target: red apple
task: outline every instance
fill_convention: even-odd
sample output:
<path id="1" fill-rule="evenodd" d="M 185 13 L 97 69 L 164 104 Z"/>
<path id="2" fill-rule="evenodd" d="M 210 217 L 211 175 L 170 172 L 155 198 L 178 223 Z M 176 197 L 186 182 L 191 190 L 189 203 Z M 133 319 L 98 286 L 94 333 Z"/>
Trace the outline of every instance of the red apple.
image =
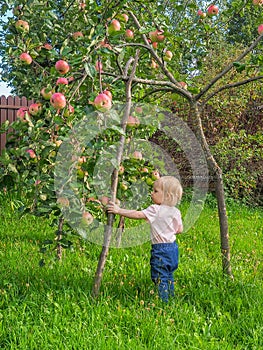
<path id="1" fill-rule="evenodd" d="M 119 30 L 120 32 L 121 27 L 120 22 L 118 20 L 114 19 L 113 19 L 109 25 L 108 28 L 108 33 L 109 35 L 116 34 Z"/>
<path id="2" fill-rule="evenodd" d="M 138 106 L 135 108 L 135 112 L 139 114 L 141 114 L 143 111 L 142 107 Z"/>
<path id="3" fill-rule="evenodd" d="M 24 122 L 26 122 L 26 114 L 29 115 L 28 107 L 20 107 L 18 110 L 16 115 L 18 119 L 19 119 Z"/>
<path id="4" fill-rule="evenodd" d="M 65 109 L 64 114 L 65 117 L 69 117 L 70 115 L 74 114 L 74 107 L 71 105 L 67 105 L 69 106 Z"/>
<path id="5" fill-rule="evenodd" d="M 158 42 L 152 42 L 152 45 L 154 49 L 157 49 L 158 45 Z"/>
<path id="6" fill-rule="evenodd" d="M 22 53 L 19 57 L 22 62 L 28 65 L 30 65 L 32 62 L 33 61 L 31 56 L 27 53 L 23 52 L 25 53 Z"/>
<path id="7" fill-rule="evenodd" d="M 89 225 L 93 222 L 94 218 L 93 218 L 92 214 L 86 211 L 85 210 L 82 214 L 82 216 L 81 223 L 85 225 Z"/>
<path id="8" fill-rule="evenodd" d="M 39 115 L 42 111 L 42 104 L 40 103 L 34 103 L 30 105 L 29 108 L 29 113 L 34 116 L 35 116 Z"/>
<path id="9" fill-rule="evenodd" d="M 129 16 L 126 14 L 119 14 L 115 17 L 117 18 L 122 22 L 126 22 L 127 23 L 129 19 Z"/>
<path id="10" fill-rule="evenodd" d="M 118 170 L 119 175 L 122 175 L 124 173 L 125 169 L 123 165 L 120 165 L 119 168 L 119 172 Z"/>
<path id="11" fill-rule="evenodd" d="M 137 127 L 140 123 L 139 119 L 136 117 L 132 116 L 128 116 L 127 125 L 129 127 Z"/>
<path id="12" fill-rule="evenodd" d="M 179 82 L 179 83 L 181 86 L 183 88 L 187 90 L 187 86 L 188 87 L 186 83 L 182 81 L 183 82 Z"/>
<path id="13" fill-rule="evenodd" d="M 28 32 L 29 30 L 29 25 L 27 21 L 19 20 L 15 23 L 15 27 L 18 31 L 23 32 Z"/>
<path id="14" fill-rule="evenodd" d="M 111 109 L 112 104 L 111 100 L 106 94 L 102 93 L 100 93 L 95 99 L 93 103 L 93 104 L 97 110 L 101 112 L 105 112 Z"/>
<path id="15" fill-rule="evenodd" d="M 72 34 L 73 39 L 76 40 L 77 40 L 84 37 L 83 33 L 79 31 L 75 32 Z"/>
<path id="16" fill-rule="evenodd" d="M 55 93 L 51 96 L 50 101 L 51 105 L 57 110 L 62 109 L 66 106 L 66 100 L 65 96 L 61 93 L 57 92 L 59 93 Z"/>
<path id="17" fill-rule="evenodd" d="M 69 203 L 70 205 L 68 198 L 64 197 L 60 197 L 58 198 L 57 199 L 57 204 L 63 207 L 69 207 Z"/>
<path id="18" fill-rule="evenodd" d="M 150 31 L 149 36 L 152 42 L 160 42 L 164 41 L 165 38 L 163 34 L 163 31 L 157 30 L 151 32 Z"/>
<path id="19" fill-rule="evenodd" d="M 34 151 L 35 150 L 29 149 L 25 151 L 27 152 L 25 153 L 28 153 L 31 159 L 32 158 L 36 158 L 36 155 Z"/>
<path id="20" fill-rule="evenodd" d="M 99 199 L 102 205 L 106 206 L 108 203 L 110 199 L 108 198 L 110 197 L 104 196 L 100 197 Z"/>
<path id="21" fill-rule="evenodd" d="M 166 49 L 164 56 L 164 60 L 166 61 L 170 61 L 172 59 L 173 55 L 173 53 L 171 51 L 167 50 Z"/>
<path id="22" fill-rule="evenodd" d="M 86 3 L 85 2 L 81 2 L 79 5 L 79 9 L 82 11 L 84 11 L 86 7 Z"/>
<path id="23" fill-rule="evenodd" d="M 55 65 L 55 69 L 61 74 L 65 74 L 70 70 L 70 66 L 69 65 L 66 61 L 62 60 L 58 60 L 60 61 L 57 61 Z"/>
<path id="24" fill-rule="evenodd" d="M 260 6 L 263 5 L 263 0 L 253 0 L 253 5 L 258 6 L 256 5 Z"/>
<path id="25" fill-rule="evenodd" d="M 44 48 L 47 50 L 51 50 L 52 49 L 52 45 L 48 43 L 46 43 L 43 45 L 43 49 Z"/>
<path id="26" fill-rule="evenodd" d="M 56 84 L 57 85 L 68 85 L 68 79 L 63 77 L 61 77 L 57 79 Z"/>
<path id="27" fill-rule="evenodd" d="M 112 94 L 109 90 L 105 90 L 104 89 L 103 94 L 106 94 L 112 101 Z"/>
<path id="28" fill-rule="evenodd" d="M 149 172 L 148 168 L 145 167 L 141 169 L 141 172 L 145 173 L 149 173 Z"/>
<path id="29" fill-rule="evenodd" d="M 132 154 L 133 158 L 141 160 L 142 159 L 143 159 L 142 153 L 139 151 L 134 151 L 133 156 Z"/>
<path id="30" fill-rule="evenodd" d="M 258 34 L 260 35 L 263 31 L 263 24 L 260 24 L 258 27 Z"/>
<path id="31" fill-rule="evenodd" d="M 201 18 L 205 18 L 206 16 L 206 12 L 205 14 L 202 10 L 198 10 L 197 13 L 197 15 Z"/>
<path id="32" fill-rule="evenodd" d="M 160 175 L 158 171 L 156 170 L 154 171 L 153 171 L 151 176 L 153 180 L 158 180 L 160 177 Z"/>
<path id="33" fill-rule="evenodd" d="M 127 41 L 128 39 L 128 41 L 133 39 L 134 38 L 134 34 L 132 30 L 128 29 L 125 31 L 125 37 Z"/>
<path id="34" fill-rule="evenodd" d="M 218 14 L 219 10 L 219 8 L 215 5 L 210 5 L 207 10 L 208 15 L 211 16 L 216 16 Z"/>

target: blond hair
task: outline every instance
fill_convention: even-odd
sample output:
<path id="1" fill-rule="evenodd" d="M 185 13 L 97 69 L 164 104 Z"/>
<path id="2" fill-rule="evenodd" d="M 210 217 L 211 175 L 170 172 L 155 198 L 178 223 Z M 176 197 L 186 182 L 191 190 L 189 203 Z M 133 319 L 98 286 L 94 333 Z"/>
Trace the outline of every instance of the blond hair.
<path id="1" fill-rule="evenodd" d="M 159 179 L 155 181 L 159 184 L 162 189 L 164 196 L 162 204 L 170 206 L 174 206 L 178 204 L 180 201 L 182 197 L 183 191 L 182 187 L 178 179 L 172 176 L 163 176 Z"/>

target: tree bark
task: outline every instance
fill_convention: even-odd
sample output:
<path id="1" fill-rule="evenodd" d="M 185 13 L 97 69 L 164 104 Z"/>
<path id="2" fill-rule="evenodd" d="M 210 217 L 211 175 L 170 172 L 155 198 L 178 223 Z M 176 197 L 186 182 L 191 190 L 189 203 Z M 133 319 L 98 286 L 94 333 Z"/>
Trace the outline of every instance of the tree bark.
<path id="1" fill-rule="evenodd" d="M 216 182 L 216 193 L 218 212 L 219 217 L 220 233 L 220 238 L 222 259 L 222 263 L 223 273 L 228 275 L 233 279 L 231 264 L 229 238 L 228 221 L 226 209 L 226 205 L 224 191 L 224 185 L 223 180 L 222 171 L 212 154 L 206 140 L 203 130 L 201 119 L 200 105 L 196 102 L 192 102 L 191 108 L 194 116 L 195 116 L 195 122 L 194 124 L 196 135 L 205 153 L 208 165 L 210 172 L 215 176 Z"/>
<path id="2" fill-rule="evenodd" d="M 57 245 L 56 252 L 57 250 L 56 256 L 57 254 L 57 258 L 60 262 L 62 259 L 62 253 L 63 249 L 61 244 L 60 243 L 61 238 L 62 240 L 63 224 L 64 220 L 62 216 L 59 220 L 58 228 L 57 237 L 56 237 L 58 242 Z"/>
<path id="3" fill-rule="evenodd" d="M 97 268 L 94 280 L 92 291 L 92 296 L 97 297 L 99 293 L 101 283 L 104 269 L 109 250 L 112 234 L 114 219 L 114 214 L 108 214 L 107 223 L 105 227 L 104 236 L 104 241 Z M 124 114 L 122 121 L 121 126 L 125 134 L 128 117 L 130 114 L 132 100 L 132 96 L 131 92 L 132 82 L 134 77 L 139 56 L 139 50 L 137 50 L 135 56 L 131 73 L 126 82 L 126 102 Z M 112 175 L 111 192 L 111 201 L 115 202 L 118 182 L 118 168 L 115 168 Z M 120 138 L 120 142 L 119 147 L 117 153 L 117 162 L 118 166 L 120 165 L 122 158 L 124 147 L 125 140 L 125 136 L 123 134 Z M 125 71 L 125 74 L 128 75 L 128 70 L 133 60 L 131 58 L 127 63 Z"/>

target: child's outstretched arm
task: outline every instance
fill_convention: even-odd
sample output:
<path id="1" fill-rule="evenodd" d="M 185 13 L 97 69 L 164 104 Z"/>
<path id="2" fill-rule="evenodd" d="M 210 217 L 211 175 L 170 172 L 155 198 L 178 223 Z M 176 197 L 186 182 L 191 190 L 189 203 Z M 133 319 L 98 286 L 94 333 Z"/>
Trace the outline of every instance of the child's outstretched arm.
<path id="1" fill-rule="evenodd" d="M 146 218 L 145 214 L 141 211 L 124 209 L 120 208 L 119 206 L 114 203 L 110 201 L 108 205 L 107 206 L 107 211 L 110 213 L 116 214 L 132 219 L 146 219 Z"/>

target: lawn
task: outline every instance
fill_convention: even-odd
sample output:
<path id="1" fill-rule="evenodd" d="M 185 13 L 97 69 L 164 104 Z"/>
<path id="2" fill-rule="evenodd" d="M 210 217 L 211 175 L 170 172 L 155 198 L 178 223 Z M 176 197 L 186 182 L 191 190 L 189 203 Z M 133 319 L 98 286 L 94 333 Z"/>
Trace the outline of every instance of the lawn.
<path id="1" fill-rule="evenodd" d="M 6 198 L 2 198 L 0 210 L 0 238 L 1 242 L 0 255 L 0 348 L 17 350 L 96 349 L 122 350 L 127 349 L 164 349 L 198 349 L 203 350 L 224 349 L 263 349 L 263 254 L 262 210 L 243 206 L 230 201 L 228 211 L 234 281 L 222 275 L 218 220 L 216 207 L 213 200 L 209 200 L 195 225 L 187 232 L 179 236 L 180 258 L 180 265 L 175 275 L 176 298 L 165 306 L 158 298 L 149 274 L 149 262 L 150 242 L 138 246 L 124 249 L 112 248 L 107 261 L 99 297 L 94 300 L 91 296 L 91 289 L 101 247 L 93 243 L 77 239 L 74 249 L 65 251 L 62 262 L 48 263 L 43 267 L 39 267 L 40 254 L 39 245 L 44 239 L 53 237 L 53 230 L 45 219 L 30 216 L 20 217 L 15 209 Z M 183 213 L 185 204 L 181 204 Z"/>

